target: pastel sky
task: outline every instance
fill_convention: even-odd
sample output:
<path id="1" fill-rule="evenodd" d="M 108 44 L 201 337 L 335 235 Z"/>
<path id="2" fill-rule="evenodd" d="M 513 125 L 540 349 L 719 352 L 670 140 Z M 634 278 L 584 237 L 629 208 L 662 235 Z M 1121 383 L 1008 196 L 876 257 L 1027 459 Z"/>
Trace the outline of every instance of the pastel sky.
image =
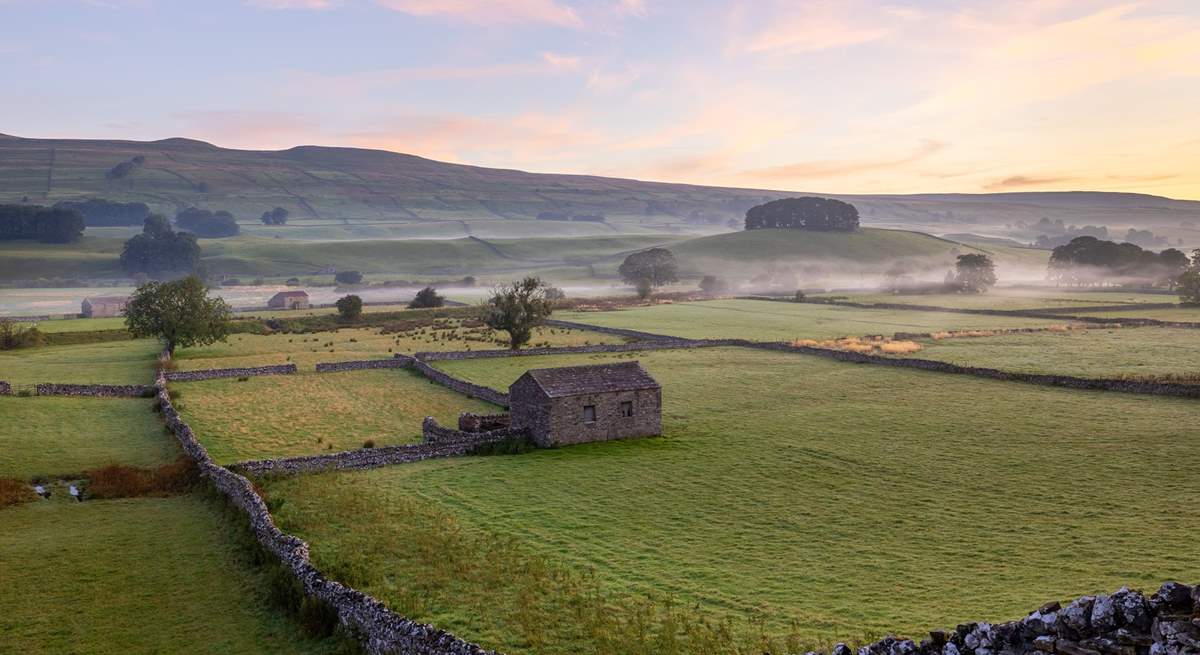
<path id="1" fill-rule="evenodd" d="M 1136 191 L 1200 200 L 1200 3 L 1195 0 L 789 0 L 203 0 L 0 0 L 0 132 L 19 136 L 152 139 L 183 135 L 233 148 L 274 149 L 306 144 L 375 147 L 456 162 L 548 172 L 584 173 L 708 184 L 847 193 L 971 192 L 1085 189 Z"/>

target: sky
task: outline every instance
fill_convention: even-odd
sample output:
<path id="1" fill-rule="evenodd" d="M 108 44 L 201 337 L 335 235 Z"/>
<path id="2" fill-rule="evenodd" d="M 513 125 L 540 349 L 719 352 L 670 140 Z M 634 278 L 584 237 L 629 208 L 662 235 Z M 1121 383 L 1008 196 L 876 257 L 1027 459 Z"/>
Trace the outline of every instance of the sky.
<path id="1" fill-rule="evenodd" d="M 306 144 L 377 148 L 484 166 L 730 186 L 840 193 L 990 192 L 1060 190 L 1132 191 L 1200 200 L 1200 3 L 1196 0 L 893 0 L 203 0 L 0 0 L 0 133 L 29 137 L 153 139 L 184 136 L 239 149 L 280 149 Z"/>

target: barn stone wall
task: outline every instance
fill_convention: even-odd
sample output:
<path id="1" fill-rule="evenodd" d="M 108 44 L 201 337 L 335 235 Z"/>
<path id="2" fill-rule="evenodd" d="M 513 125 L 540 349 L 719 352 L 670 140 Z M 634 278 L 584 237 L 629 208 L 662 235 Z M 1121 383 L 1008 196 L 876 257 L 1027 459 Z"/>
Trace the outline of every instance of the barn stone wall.
<path id="1" fill-rule="evenodd" d="M 306 595 L 326 604 L 336 612 L 340 625 L 358 640 L 364 649 L 370 654 L 402 653 L 412 655 L 495 655 L 494 651 L 489 651 L 426 624 L 418 623 L 394 613 L 375 598 L 327 578 L 310 563 L 308 544 L 295 536 L 284 533 L 276 526 L 262 498 L 247 478 L 214 463 L 205 449 L 171 403 L 164 375 L 156 381 L 157 397 L 164 418 L 186 453 L 195 460 L 202 475 L 235 506 L 247 515 L 252 529 L 263 548 L 278 558 L 297 580 Z"/>
<path id="2" fill-rule="evenodd" d="M 506 413 L 504 414 L 493 414 L 485 415 L 468 412 L 461 412 L 458 418 L 458 427 L 459 431 L 474 433 L 491 431 L 497 429 L 510 427 L 511 423 L 511 415 Z"/>
<path id="3" fill-rule="evenodd" d="M 283 365 L 276 365 L 256 367 L 211 369 L 187 371 L 173 371 L 165 373 L 166 379 L 170 381 L 196 381 L 222 378 L 279 375 L 288 375 L 297 373 L 297 366 L 293 363 Z"/>
<path id="4" fill-rule="evenodd" d="M 35 387 L 36 396 L 69 396 L 92 397 L 145 397 L 153 394 L 154 388 L 143 385 L 120 385 L 39 383 Z"/>

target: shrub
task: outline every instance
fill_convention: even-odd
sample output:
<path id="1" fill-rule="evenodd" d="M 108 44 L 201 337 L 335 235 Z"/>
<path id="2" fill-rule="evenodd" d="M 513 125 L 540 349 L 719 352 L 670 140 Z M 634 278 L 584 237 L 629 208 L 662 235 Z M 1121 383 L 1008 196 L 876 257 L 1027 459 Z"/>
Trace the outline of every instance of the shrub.
<path id="1" fill-rule="evenodd" d="M 342 271 L 337 273 L 336 273 L 334 278 L 337 283 L 344 284 L 357 284 L 361 282 L 363 277 L 360 271 Z"/>
<path id="2" fill-rule="evenodd" d="M 368 439 L 363 442 L 362 447 L 364 449 L 370 449 L 375 447 L 375 441 L 372 439 Z"/>
<path id="3" fill-rule="evenodd" d="M 414 298 L 407 306 L 410 309 L 436 308 L 444 306 L 445 302 L 445 298 L 438 294 L 434 288 L 428 286 L 418 291 Z"/>
<path id="4" fill-rule="evenodd" d="M 359 319 L 362 314 L 362 309 L 363 305 L 361 297 L 354 295 L 347 295 L 336 301 L 336 307 L 340 317 L 344 320 L 351 321 Z"/>
<path id="5" fill-rule="evenodd" d="M 0 508 L 12 506 L 31 501 L 35 498 L 35 494 L 29 485 L 19 480 L 8 478 L 0 478 Z"/>
<path id="6" fill-rule="evenodd" d="M 249 378 L 248 376 L 239 376 L 236 381 L 242 382 L 246 382 L 250 379 Z"/>

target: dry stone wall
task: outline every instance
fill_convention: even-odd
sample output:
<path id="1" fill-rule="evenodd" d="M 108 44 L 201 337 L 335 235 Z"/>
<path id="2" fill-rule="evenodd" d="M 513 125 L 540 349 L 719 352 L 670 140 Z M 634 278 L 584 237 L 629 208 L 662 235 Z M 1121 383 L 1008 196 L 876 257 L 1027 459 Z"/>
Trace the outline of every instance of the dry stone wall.
<path id="1" fill-rule="evenodd" d="M 468 412 L 461 412 L 458 418 L 458 430 L 471 433 L 486 432 L 492 430 L 509 427 L 511 424 L 511 415 L 506 413 L 485 415 Z"/>
<path id="2" fill-rule="evenodd" d="M 420 461 L 428 459 L 468 455 L 474 447 L 484 443 L 503 440 L 510 435 L 481 433 L 476 434 L 462 433 L 453 438 L 414 444 L 371 448 L 308 456 L 242 462 L 228 466 L 233 470 L 248 474 L 290 474 L 313 473 L 337 470 L 360 470 Z"/>
<path id="3" fill-rule="evenodd" d="M 406 368 L 412 365 L 409 357 L 397 356 L 390 359 L 384 359 L 349 361 L 321 363 L 316 363 L 316 372 L 320 373 L 329 372 L 381 369 Z"/>
<path id="4" fill-rule="evenodd" d="M 650 333 L 620 328 L 596 326 L 583 323 L 553 319 L 544 320 L 544 325 L 595 332 L 639 339 L 654 340 L 676 340 L 678 337 Z"/>
<path id="5" fill-rule="evenodd" d="M 459 393 L 504 407 L 508 406 L 508 395 L 489 388 L 456 378 L 433 367 L 424 361 L 413 359 L 411 363 L 413 369 L 433 381 Z"/>
<path id="6" fill-rule="evenodd" d="M 0 395 L 11 395 L 12 389 L 10 383 L 4 381 L 0 381 Z"/>
<path id="7" fill-rule="evenodd" d="M 855 650 L 840 642 L 832 650 L 830 655 L 1019 655 L 1039 653 L 1067 655 L 1200 655 L 1200 588 L 1169 581 L 1150 597 L 1124 587 L 1110 595 L 1083 596 L 1063 607 L 1059 602 L 1048 603 L 1019 621 L 994 625 L 984 622 L 959 625 L 955 630 L 934 630 L 921 643 L 891 636 Z"/>
<path id="8" fill-rule="evenodd" d="M 493 430 L 477 432 L 458 430 L 442 426 L 432 417 L 425 417 L 422 426 L 423 444 L 464 444 L 469 447 L 502 441 L 524 433 L 509 427 L 498 428 Z"/>
<path id="9" fill-rule="evenodd" d="M 119 385 L 38 383 L 35 388 L 37 396 L 69 396 L 92 397 L 143 397 L 153 395 L 154 388 L 143 385 Z"/>
<path id="10" fill-rule="evenodd" d="M 166 379 L 170 381 L 195 381 L 224 378 L 276 375 L 288 375 L 297 373 L 297 366 L 293 363 L 283 365 L 276 365 L 256 367 L 211 369 L 187 371 L 173 371 L 165 373 Z"/>
<path id="11" fill-rule="evenodd" d="M 214 463 L 205 449 L 171 403 L 164 376 L 160 375 L 156 383 L 157 398 L 167 424 L 187 454 L 195 460 L 202 475 L 236 507 L 246 513 L 257 539 L 264 549 L 276 556 L 295 577 L 306 595 L 327 604 L 336 611 L 340 625 L 371 654 L 442 655 L 495 655 L 494 651 L 489 651 L 426 624 L 417 623 L 393 612 L 373 597 L 326 578 L 310 562 L 308 544 L 295 536 L 284 533 L 276 526 L 264 502 L 247 478 Z"/>
<path id="12" fill-rule="evenodd" d="M 704 340 L 673 338 L 663 338 L 654 340 L 622 344 L 600 344 L 596 345 L 535 348 L 516 350 L 509 349 L 497 350 L 422 352 L 413 355 L 418 359 L 424 361 L 464 360 L 475 359 L 567 354 L 608 353 L 618 353 L 719 346 L 739 344 L 742 340 Z"/>

